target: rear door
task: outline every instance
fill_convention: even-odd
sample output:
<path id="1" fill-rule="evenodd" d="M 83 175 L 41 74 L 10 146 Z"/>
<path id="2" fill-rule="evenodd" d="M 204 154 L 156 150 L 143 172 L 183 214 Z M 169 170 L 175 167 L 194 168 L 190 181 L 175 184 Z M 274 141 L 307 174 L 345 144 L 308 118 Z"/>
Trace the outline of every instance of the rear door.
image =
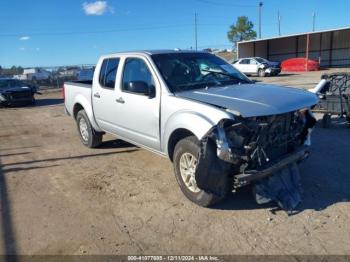
<path id="1" fill-rule="evenodd" d="M 242 59 L 242 60 L 238 62 L 238 66 L 237 67 L 241 72 L 246 73 L 250 73 L 248 72 L 248 68 L 247 66 L 249 62 L 249 59 Z"/>
<path id="2" fill-rule="evenodd" d="M 94 80 L 92 95 L 93 107 L 95 119 L 99 126 L 104 130 L 112 133 L 116 132 L 115 124 L 116 116 L 116 92 L 115 88 L 120 59 L 119 57 L 115 57 L 111 58 L 107 58 L 102 61 L 99 72 L 95 72 L 99 75 Z"/>

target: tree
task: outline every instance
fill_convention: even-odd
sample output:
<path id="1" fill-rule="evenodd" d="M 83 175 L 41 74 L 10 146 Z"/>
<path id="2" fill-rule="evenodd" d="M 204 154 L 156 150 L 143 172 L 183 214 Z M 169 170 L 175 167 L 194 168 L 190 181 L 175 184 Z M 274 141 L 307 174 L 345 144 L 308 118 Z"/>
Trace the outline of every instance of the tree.
<path id="1" fill-rule="evenodd" d="M 227 34 L 229 41 L 233 43 L 235 51 L 237 47 L 237 42 L 247 40 L 251 40 L 256 38 L 257 34 L 255 30 L 253 30 L 254 26 L 254 24 L 250 21 L 249 21 L 247 16 L 240 16 L 239 18 L 238 16 L 236 23 L 231 25 L 229 30 Z"/>

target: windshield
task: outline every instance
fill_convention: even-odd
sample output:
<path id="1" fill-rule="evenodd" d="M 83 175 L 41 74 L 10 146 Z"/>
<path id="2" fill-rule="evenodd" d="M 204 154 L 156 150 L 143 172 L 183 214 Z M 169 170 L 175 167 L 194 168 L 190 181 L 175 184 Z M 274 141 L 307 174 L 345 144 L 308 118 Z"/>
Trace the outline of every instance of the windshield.
<path id="1" fill-rule="evenodd" d="M 179 92 L 189 90 L 236 84 L 243 83 L 251 83 L 251 81 L 232 66 L 223 60 L 213 55 L 205 53 L 171 53 L 167 54 L 156 54 L 151 56 L 167 84 L 171 92 Z"/>
<path id="2" fill-rule="evenodd" d="M 254 58 L 260 63 L 268 63 L 268 60 L 267 60 L 263 58 Z"/>
<path id="3" fill-rule="evenodd" d="M 17 87 L 21 87 L 26 86 L 24 83 L 18 80 L 14 79 L 0 79 L 0 89 L 11 88 Z"/>

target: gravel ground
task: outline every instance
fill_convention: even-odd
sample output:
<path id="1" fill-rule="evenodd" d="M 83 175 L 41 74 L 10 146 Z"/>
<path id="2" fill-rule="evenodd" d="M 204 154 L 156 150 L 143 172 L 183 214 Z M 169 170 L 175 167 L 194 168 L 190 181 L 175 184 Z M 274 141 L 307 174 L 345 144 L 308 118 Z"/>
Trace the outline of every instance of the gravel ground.
<path id="1" fill-rule="evenodd" d="M 303 201 L 300 214 L 288 217 L 284 211 L 273 212 L 273 205 L 260 206 L 255 203 L 250 188 L 246 188 L 228 197 L 226 201 L 210 209 L 199 207 L 189 202 L 182 194 L 176 183 L 171 163 L 166 159 L 106 135 L 102 148 L 92 150 L 85 148 L 80 142 L 75 125 L 72 119 L 64 115 L 62 101 L 59 93 L 50 92 L 40 96 L 36 107 L 0 109 L 0 184 L 1 196 L 0 253 L 35 254 L 229 254 L 350 254 L 350 129 L 340 119 L 329 129 L 315 128 L 310 158 L 301 165 L 302 184 L 304 189 Z M 296 86 L 305 80 L 310 85 L 318 82 L 319 75 L 301 74 L 262 79 L 266 81 Z"/>

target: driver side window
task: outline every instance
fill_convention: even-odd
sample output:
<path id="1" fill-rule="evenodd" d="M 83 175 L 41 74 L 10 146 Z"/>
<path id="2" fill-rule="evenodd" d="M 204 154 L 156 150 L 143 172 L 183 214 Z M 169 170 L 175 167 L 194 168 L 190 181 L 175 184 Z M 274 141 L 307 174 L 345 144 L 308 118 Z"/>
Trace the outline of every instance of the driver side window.
<path id="1" fill-rule="evenodd" d="M 145 94 L 145 88 L 154 89 L 155 87 L 154 81 L 151 73 L 148 67 L 145 62 L 141 59 L 137 58 L 127 58 L 124 65 L 124 68 L 122 84 L 122 91 L 127 92 L 138 94 Z"/>

